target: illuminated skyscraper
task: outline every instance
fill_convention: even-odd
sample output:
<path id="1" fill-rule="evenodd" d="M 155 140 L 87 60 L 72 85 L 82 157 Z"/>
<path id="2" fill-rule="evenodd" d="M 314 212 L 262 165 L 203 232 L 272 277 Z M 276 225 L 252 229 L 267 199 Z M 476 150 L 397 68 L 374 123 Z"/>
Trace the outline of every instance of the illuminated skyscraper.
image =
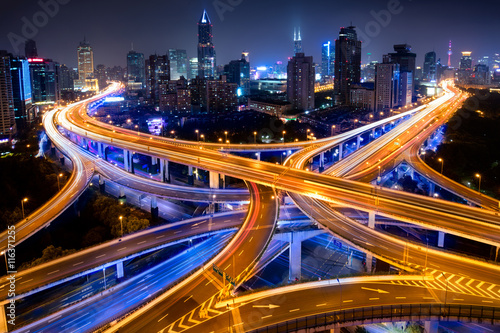
<path id="1" fill-rule="evenodd" d="M 28 60 L 24 58 L 11 56 L 10 68 L 11 72 L 14 109 L 17 129 L 25 128 L 27 124 L 33 120 L 35 116 L 35 109 L 32 104 L 31 79 Z"/>
<path id="2" fill-rule="evenodd" d="M 186 50 L 176 49 L 170 49 L 168 54 L 170 62 L 170 76 L 171 80 L 179 80 L 181 76 L 188 79 L 188 61 L 187 54 Z"/>
<path id="3" fill-rule="evenodd" d="M 350 86 L 355 83 L 360 83 L 361 71 L 361 42 L 357 38 L 357 34 L 353 25 L 346 28 L 342 27 L 339 33 L 339 37 L 335 42 L 335 74 L 334 87 L 337 100 L 337 103 L 349 103 L 350 99 Z"/>
<path id="4" fill-rule="evenodd" d="M 436 53 L 433 51 L 425 54 L 425 58 L 423 68 L 423 77 L 425 81 L 431 82 L 435 82 L 436 80 Z"/>
<path id="5" fill-rule="evenodd" d="M 90 83 L 86 80 L 92 80 L 94 72 L 93 55 L 93 51 L 91 46 L 84 37 L 84 41 L 80 42 L 79 46 L 77 48 L 78 70 L 78 80 L 74 84 L 76 89 L 91 88 L 92 83 L 88 84 Z"/>
<path id="6" fill-rule="evenodd" d="M 462 56 L 460 62 L 460 70 L 471 70 L 472 68 L 472 60 L 471 53 L 473 52 L 464 51 L 466 52 L 462 52 Z"/>
<path id="7" fill-rule="evenodd" d="M 301 110 L 310 110 L 314 109 L 314 98 L 315 96 L 314 91 L 315 71 L 313 65 L 313 60 L 312 56 L 304 56 L 304 53 L 298 53 L 288 62 L 287 73 L 287 92 L 288 100 L 292 105 L 294 109 Z"/>
<path id="8" fill-rule="evenodd" d="M 140 90 L 145 88 L 145 69 L 144 54 L 131 50 L 127 55 L 127 67 L 128 83 L 127 83 L 129 90 Z"/>
<path id="9" fill-rule="evenodd" d="M 146 61 L 145 67 L 146 69 L 146 93 L 147 97 L 154 105 L 158 105 L 160 101 L 160 85 L 167 84 L 170 79 L 170 64 L 169 59 L 167 55 L 151 55 Z"/>
<path id="10" fill-rule="evenodd" d="M 212 26 L 211 22 L 205 9 L 200 20 L 198 23 L 198 75 L 202 78 L 213 78 L 215 75 L 216 61 L 216 57 L 215 48 L 213 43 Z"/>
<path id="11" fill-rule="evenodd" d="M 4 51 L 0 51 L 0 144 L 8 143 L 12 138 L 16 131 L 15 116 L 14 108 L 12 84 L 10 66 L 10 56 Z"/>
<path id="12" fill-rule="evenodd" d="M 300 27 L 297 34 L 297 29 L 294 29 L 294 55 L 298 54 L 303 52 L 301 35 Z"/>
<path id="13" fill-rule="evenodd" d="M 322 54 L 321 75 L 324 77 L 328 76 L 332 77 L 334 76 L 335 56 L 335 48 L 331 41 L 327 41 L 329 42 L 324 43 L 322 47 Z"/>
<path id="14" fill-rule="evenodd" d="M 375 103 L 376 111 L 383 111 L 391 109 L 398 105 L 400 82 L 400 68 L 399 64 L 387 63 L 376 64 L 375 99 L 376 99 Z"/>

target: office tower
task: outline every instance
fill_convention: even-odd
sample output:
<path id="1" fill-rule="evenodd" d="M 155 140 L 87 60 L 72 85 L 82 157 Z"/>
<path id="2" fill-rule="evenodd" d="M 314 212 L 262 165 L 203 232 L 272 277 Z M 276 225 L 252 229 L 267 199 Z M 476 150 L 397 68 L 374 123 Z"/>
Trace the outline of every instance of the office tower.
<path id="1" fill-rule="evenodd" d="M 69 68 L 64 64 L 60 66 L 60 89 L 66 91 L 73 90 L 73 84 L 74 80 L 70 72 L 72 70 Z"/>
<path id="2" fill-rule="evenodd" d="M 384 62 L 387 63 L 399 64 L 400 72 L 411 72 L 413 77 L 412 82 L 412 93 L 415 85 L 414 80 L 414 74 L 416 70 L 416 54 L 411 52 L 411 46 L 407 44 L 395 44 L 394 49 L 395 53 L 390 53 L 384 56 Z M 413 98 L 413 92 L 412 95 Z"/>
<path id="3" fill-rule="evenodd" d="M 300 27 L 297 34 L 297 29 L 294 29 L 294 55 L 298 54 L 299 53 L 303 53 L 302 43 Z"/>
<path id="4" fill-rule="evenodd" d="M 20 57 L 15 57 L 11 55 L 10 60 L 10 68 L 11 74 L 14 109 L 17 130 L 26 128 L 27 124 L 33 121 L 36 115 L 35 108 L 32 104 L 31 77 L 30 74 L 29 64 L 28 60 Z"/>
<path id="5" fill-rule="evenodd" d="M 127 56 L 127 74 L 128 76 L 127 81 L 127 85 L 129 90 L 141 90 L 145 88 L 145 69 L 144 54 L 131 50 Z"/>
<path id="6" fill-rule="evenodd" d="M 198 75 L 203 78 L 212 78 L 215 76 L 216 64 L 216 54 L 215 49 L 213 44 L 212 25 L 208 15 L 205 10 L 204 11 L 200 20 L 198 23 L 198 67 L 199 65 Z"/>
<path id="7" fill-rule="evenodd" d="M 249 52 L 247 51 L 243 51 L 242 53 L 242 57 L 244 57 L 244 58 L 248 64 L 249 62 L 250 64 L 249 56 Z"/>
<path id="8" fill-rule="evenodd" d="M 362 82 L 375 82 L 376 71 L 376 67 L 377 61 L 373 61 L 361 67 L 361 70 Z"/>
<path id="9" fill-rule="evenodd" d="M 452 51 L 452 43 L 450 39 L 449 44 L 449 46 L 447 54 L 448 54 L 448 66 L 450 69 L 451 65 L 451 55 L 453 54 Z"/>
<path id="10" fill-rule="evenodd" d="M 425 58 L 423 68 L 423 72 L 424 80 L 430 82 L 436 82 L 437 77 L 436 76 L 436 53 L 433 51 L 425 54 Z"/>
<path id="11" fill-rule="evenodd" d="M 471 70 L 472 68 L 472 60 L 471 53 L 473 52 L 464 51 L 466 52 L 462 52 L 462 57 L 461 57 L 459 69 L 462 70 Z"/>
<path id="12" fill-rule="evenodd" d="M 100 65 L 97 65 L 94 73 L 94 76 L 97 81 L 99 89 L 99 90 L 103 90 L 107 85 L 107 74 L 105 65 L 102 64 L 98 64 Z"/>
<path id="13" fill-rule="evenodd" d="M 400 72 L 400 81 L 399 92 L 398 105 L 401 107 L 411 106 L 412 102 L 413 80 L 413 74 L 412 72 L 404 71 L 405 72 Z"/>
<path id="14" fill-rule="evenodd" d="M 0 51 L 0 144 L 4 144 L 9 142 L 12 140 L 12 136 L 16 133 L 16 129 L 14 105 L 11 74 L 10 67 L 10 57 L 6 51 Z"/>
<path id="15" fill-rule="evenodd" d="M 196 78 L 198 75 L 199 71 L 198 62 L 198 58 L 194 57 L 189 59 L 189 75 L 188 79 L 191 80 L 196 79 Z"/>
<path id="16" fill-rule="evenodd" d="M 219 80 L 209 80 L 199 77 L 192 80 L 189 88 L 191 92 L 191 99 L 194 110 L 198 111 L 214 113 L 230 112 L 236 110 L 237 104 L 237 85 L 234 83 L 227 82 L 226 78 L 223 74 Z"/>
<path id="17" fill-rule="evenodd" d="M 339 33 L 339 37 L 335 42 L 335 68 L 334 91 L 336 95 L 337 103 L 349 103 L 350 95 L 350 86 L 355 83 L 360 83 L 361 69 L 361 42 L 357 38 L 357 34 L 353 25 L 346 28 L 342 27 Z"/>
<path id="18" fill-rule="evenodd" d="M 37 48 L 36 43 L 34 40 L 28 39 L 30 40 L 26 40 L 25 45 L 25 54 L 26 58 L 37 58 L 38 56 Z"/>
<path id="19" fill-rule="evenodd" d="M 473 78 L 474 76 L 474 84 L 479 85 L 487 85 L 491 84 L 491 75 L 489 70 L 489 66 L 488 66 L 484 64 L 478 64 L 474 66 Z"/>
<path id="20" fill-rule="evenodd" d="M 376 64 L 375 98 L 375 103 L 376 111 L 385 111 L 398 106 L 400 81 L 400 65 L 391 63 L 383 63 L 381 64 Z"/>
<path id="21" fill-rule="evenodd" d="M 236 83 L 238 87 L 238 96 L 248 95 L 250 91 L 250 65 L 247 61 L 245 57 L 245 53 L 242 53 L 242 56 L 240 60 L 232 60 L 229 64 L 224 66 L 224 74 L 227 78 L 227 82 Z"/>
<path id="22" fill-rule="evenodd" d="M 29 59 L 29 64 L 31 80 L 32 98 L 34 104 L 39 105 L 50 105 L 58 103 L 60 99 L 59 64 L 49 59 L 44 59 L 36 58 L 34 59 Z"/>
<path id="23" fill-rule="evenodd" d="M 312 56 L 306 56 L 302 53 L 297 53 L 293 58 L 289 60 L 287 70 L 287 92 L 288 100 L 292 105 L 293 108 L 299 110 L 310 110 L 314 109 L 314 89 L 315 73 L 313 65 L 313 60 Z"/>
<path id="24" fill-rule="evenodd" d="M 160 101 L 160 85 L 167 84 L 170 79 L 170 64 L 169 60 L 168 55 L 150 55 L 146 62 L 146 95 L 148 100 L 150 100 L 153 105 L 158 105 Z"/>
<path id="25" fill-rule="evenodd" d="M 188 79 L 188 61 L 187 54 L 186 50 L 176 49 L 169 49 L 169 54 L 168 54 L 170 62 L 170 76 L 171 80 L 179 80 L 181 76 Z"/>
<path id="26" fill-rule="evenodd" d="M 326 76 L 332 77 L 334 76 L 335 56 L 335 48 L 331 41 L 327 41 L 329 42 L 324 43 L 322 47 L 322 54 L 321 75 L 324 77 L 328 77 Z"/>
<path id="27" fill-rule="evenodd" d="M 94 72 L 93 55 L 93 51 L 91 46 L 84 37 L 84 41 L 80 42 L 79 46 L 77 48 L 78 70 L 78 80 L 74 83 L 75 89 L 81 90 L 84 89 L 92 90 L 96 90 L 97 82 L 93 76 Z"/>

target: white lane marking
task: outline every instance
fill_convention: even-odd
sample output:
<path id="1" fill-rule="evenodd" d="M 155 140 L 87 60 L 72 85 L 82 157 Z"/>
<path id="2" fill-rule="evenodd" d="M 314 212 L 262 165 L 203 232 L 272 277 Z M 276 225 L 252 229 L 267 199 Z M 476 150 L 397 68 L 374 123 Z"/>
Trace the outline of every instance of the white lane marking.
<path id="1" fill-rule="evenodd" d="M 84 261 L 73 264 L 73 266 L 75 266 L 85 263 L 83 262 Z"/>
<path id="2" fill-rule="evenodd" d="M 121 251 L 127 248 L 128 247 L 125 247 L 118 249 L 117 252 Z"/>
<path id="3" fill-rule="evenodd" d="M 103 255 L 100 255 L 94 258 L 96 258 L 96 259 L 106 256 L 106 254 L 101 254 Z"/>
<path id="4" fill-rule="evenodd" d="M 59 270 L 56 270 L 54 271 L 46 274 L 49 275 L 59 272 Z"/>
<path id="5" fill-rule="evenodd" d="M 30 279 L 25 281 L 24 281 L 19 284 L 23 284 L 33 280 L 34 279 Z"/>
<path id="6" fill-rule="evenodd" d="M 143 241 L 138 243 L 136 244 L 139 245 L 145 243 L 147 241 Z"/>

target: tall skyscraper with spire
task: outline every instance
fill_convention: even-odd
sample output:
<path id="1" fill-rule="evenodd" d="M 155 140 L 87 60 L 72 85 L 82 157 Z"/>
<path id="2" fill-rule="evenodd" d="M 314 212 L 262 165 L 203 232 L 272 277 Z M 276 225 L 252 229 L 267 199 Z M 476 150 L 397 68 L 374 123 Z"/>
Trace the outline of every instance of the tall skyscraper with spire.
<path id="1" fill-rule="evenodd" d="M 298 53 L 303 53 L 302 43 L 301 34 L 300 28 L 298 28 L 298 33 L 296 28 L 295 30 L 294 28 L 294 55 L 296 55 Z"/>
<path id="2" fill-rule="evenodd" d="M 451 63 L 452 47 L 452 43 L 450 39 L 449 43 L 448 58 L 448 67 L 451 67 Z"/>
<path id="3" fill-rule="evenodd" d="M 216 54 L 214 44 L 213 45 L 212 25 L 206 10 L 204 10 L 201 18 L 198 24 L 198 75 L 202 78 L 209 78 L 215 76 L 216 60 Z"/>

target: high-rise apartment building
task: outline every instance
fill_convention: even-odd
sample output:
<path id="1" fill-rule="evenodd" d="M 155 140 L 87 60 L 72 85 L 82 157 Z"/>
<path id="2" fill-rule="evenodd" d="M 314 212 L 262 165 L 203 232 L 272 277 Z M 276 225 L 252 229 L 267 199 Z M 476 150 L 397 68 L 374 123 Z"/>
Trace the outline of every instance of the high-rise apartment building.
<path id="1" fill-rule="evenodd" d="M 151 104 L 158 105 L 160 101 L 160 86 L 163 84 L 167 84 L 170 79 L 170 64 L 168 55 L 150 55 L 145 64 L 146 70 L 146 93 L 147 99 L 151 101 Z"/>
<path id="2" fill-rule="evenodd" d="M 0 144 L 4 144 L 10 142 L 13 136 L 16 132 L 15 114 L 14 107 L 12 84 L 10 65 L 10 56 L 4 51 L 0 51 Z"/>
<path id="3" fill-rule="evenodd" d="M 94 78 L 93 50 L 90 44 L 89 44 L 84 37 L 84 41 L 80 42 L 79 46 L 77 48 L 78 72 L 78 80 L 74 84 L 75 89 L 81 90 L 84 89 L 93 90 L 97 90 L 97 82 Z"/>
<path id="4" fill-rule="evenodd" d="M 397 106 L 399 102 L 400 74 L 400 65 L 392 63 L 384 63 L 380 64 L 376 64 L 375 98 L 375 103 L 376 111 L 385 111 L 393 108 Z"/>
<path id="5" fill-rule="evenodd" d="M 224 75 L 226 75 L 228 82 L 232 83 L 236 83 L 238 86 L 238 96 L 250 94 L 250 65 L 247 61 L 244 52 L 240 60 L 232 60 L 229 64 L 224 66 Z"/>
<path id="6" fill-rule="evenodd" d="M 49 59 L 33 58 L 28 59 L 31 79 L 32 97 L 33 103 L 37 105 L 46 105 L 57 104 L 60 99 L 60 71 L 59 64 Z"/>
<path id="7" fill-rule="evenodd" d="M 188 61 L 187 54 L 186 50 L 176 49 L 170 49 L 168 54 L 170 62 L 170 76 L 171 80 L 179 80 L 181 76 L 188 79 Z"/>

